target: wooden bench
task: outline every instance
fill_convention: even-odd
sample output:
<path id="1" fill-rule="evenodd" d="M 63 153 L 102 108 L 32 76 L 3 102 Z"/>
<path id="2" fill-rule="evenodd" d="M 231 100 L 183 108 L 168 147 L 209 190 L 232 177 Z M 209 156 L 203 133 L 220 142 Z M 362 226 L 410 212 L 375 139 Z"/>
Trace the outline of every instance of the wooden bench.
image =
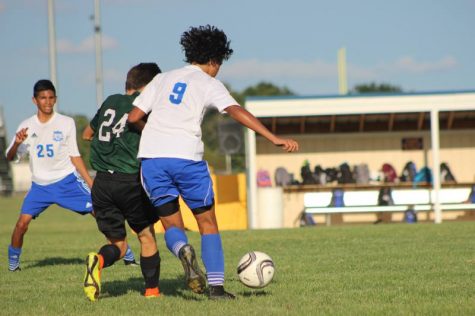
<path id="1" fill-rule="evenodd" d="M 344 190 L 343 200 L 345 205 L 341 207 L 335 207 L 331 206 L 331 202 L 333 193 L 328 191 L 316 192 L 308 192 L 304 193 L 304 208 L 303 212 L 307 214 L 321 214 L 326 215 L 326 224 L 331 225 L 331 214 L 356 213 L 395 212 L 403 212 L 412 208 L 415 211 L 429 211 L 433 209 L 432 197 L 434 193 L 432 189 L 424 188 L 396 188 L 392 190 L 392 197 L 395 205 L 385 206 L 378 205 L 379 188 L 374 189 L 368 188 L 364 190 Z M 475 210 L 475 204 L 471 203 L 466 203 L 471 193 L 471 187 L 455 187 L 451 188 L 442 188 L 438 194 L 442 211 L 469 210 Z"/>

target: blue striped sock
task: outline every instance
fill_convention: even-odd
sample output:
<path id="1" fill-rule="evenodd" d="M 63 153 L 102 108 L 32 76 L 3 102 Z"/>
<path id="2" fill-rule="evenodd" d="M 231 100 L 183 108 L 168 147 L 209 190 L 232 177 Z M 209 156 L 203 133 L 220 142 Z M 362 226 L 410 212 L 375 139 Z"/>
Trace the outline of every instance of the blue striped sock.
<path id="1" fill-rule="evenodd" d="M 15 270 L 19 267 L 20 263 L 20 257 L 22 249 L 20 248 L 15 248 L 10 245 L 9 245 L 8 249 L 9 269 L 10 271 L 14 271 Z"/>
<path id="2" fill-rule="evenodd" d="M 220 285 L 224 285 L 224 256 L 220 234 L 210 234 L 201 236 L 202 260 L 206 269 L 207 273 L 207 278 L 208 284 L 213 286 Z"/>
<path id="3" fill-rule="evenodd" d="M 133 252 L 132 251 L 129 244 L 128 246 L 127 244 L 127 249 L 123 259 L 127 261 L 135 261 L 135 257 Z"/>
<path id="4" fill-rule="evenodd" d="M 176 257 L 178 257 L 179 251 L 182 247 L 188 243 L 188 240 L 186 234 L 180 229 L 176 227 L 171 227 L 165 232 L 164 236 L 167 247 Z"/>

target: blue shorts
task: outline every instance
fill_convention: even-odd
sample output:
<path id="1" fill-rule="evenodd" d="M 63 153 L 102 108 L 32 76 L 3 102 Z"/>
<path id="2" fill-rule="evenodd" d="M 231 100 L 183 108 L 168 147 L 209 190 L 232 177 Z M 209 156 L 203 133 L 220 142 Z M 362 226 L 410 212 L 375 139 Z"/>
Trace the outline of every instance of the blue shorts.
<path id="1" fill-rule="evenodd" d="M 51 205 L 56 204 L 62 207 L 76 212 L 82 214 L 87 214 L 92 212 L 92 204 L 90 191 L 84 180 L 72 173 L 63 179 L 57 182 L 47 185 L 40 185 L 33 182 L 31 187 L 24 199 L 21 209 L 21 214 L 28 214 L 35 218 Z"/>
<path id="2" fill-rule="evenodd" d="M 142 159 L 142 180 L 144 188 L 155 207 L 162 205 L 175 199 L 180 196 L 191 210 L 211 206 L 214 202 L 214 197 L 213 186 L 207 163 L 204 161 L 198 161 L 176 158 L 152 158 L 152 159 Z"/>

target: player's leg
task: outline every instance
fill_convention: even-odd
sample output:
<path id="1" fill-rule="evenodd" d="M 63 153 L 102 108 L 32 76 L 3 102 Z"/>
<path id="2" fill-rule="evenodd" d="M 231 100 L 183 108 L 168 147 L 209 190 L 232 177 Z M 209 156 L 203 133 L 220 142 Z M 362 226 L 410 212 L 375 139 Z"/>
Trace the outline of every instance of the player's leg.
<path id="1" fill-rule="evenodd" d="M 92 214 L 95 218 L 95 212 L 93 211 L 93 207 L 90 189 L 85 182 L 79 175 L 72 173 L 58 183 L 58 190 L 57 194 L 58 198 L 57 204 L 64 208 L 71 210 L 83 215 L 86 214 Z M 132 266 L 138 266 L 135 259 L 133 252 L 128 244 L 127 245 L 126 252 L 124 258 L 124 264 Z"/>
<path id="2" fill-rule="evenodd" d="M 20 215 L 13 231 L 11 238 L 11 243 L 8 248 L 9 270 L 12 271 L 20 271 L 20 257 L 22 249 L 23 241 L 24 236 L 28 229 L 29 224 L 32 220 L 32 216 L 28 214 L 20 214 Z"/>
<path id="3" fill-rule="evenodd" d="M 20 271 L 20 258 L 22 250 L 24 238 L 32 219 L 33 219 L 40 215 L 47 207 L 53 203 L 50 199 L 51 194 L 49 186 L 40 186 L 32 182 L 32 185 L 23 202 L 20 215 L 13 230 L 11 238 L 11 243 L 8 248 L 9 271 Z"/>
<path id="4" fill-rule="evenodd" d="M 141 244 L 141 252 L 140 263 L 142 274 L 144 278 L 145 284 L 145 291 L 144 296 L 148 298 L 158 297 L 160 294 L 159 288 L 160 268 L 160 263 L 161 259 L 157 248 L 154 230 L 153 229 L 153 225 L 151 225 L 144 229 L 137 235 Z"/>
<path id="5" fill-rule="evenodd" d="M 127 248 L 125 223 L 125 219 L 120 209 L 116 207 L 113 198 L 117 185 L 116 183 L 98 173 L 93 186 L 91 195 L 94 208 L 95 218 L 99 229 L 105 236 L 108 240 L 109 244 L 103 245 L 98 252 L 93 252 L 89 253 L 86 259 L 86 268 L 84 280 L 84 291 L 86 295 L 91 301 L 95 301 L 99 297 L 101 289 L 101 273 L 102 269 L 109 267 L 124 256 Z"/>
<path id="6" fill-rule="evenodd" d="M 102 246 L 97 253 L 92 251 L 86 258 L 86 270 L 84 280 L 84 291 L 89 300 L 94 301 L 98 299 L 101 289 L 101 273 L 103 269 L 111 266 L 122 257 L 125 253 L 127 246 L 127 244 L 124 237 L 123 239 L 110 239 L 108 244 Z"/>
<path id="7" fill-rule="evenodd" d="M 181 262 L 185 273 L 185 283 L 192 291 L 199 294 L 204 293 L 206 286 L 206 280 L 205 275 L 199 266 L 195 251 L 192 245 L 188 243 L 188 239 L 184 231 L 184 227 L 181 214 L 178 210 L 175 214 L 160 217 L 165 230 L 165 234 L 164 236 L 167 247 Z M 178 201 L 175 201 L 176 205 L 178 205 Z"/>
<path id="8" fill-rule="evenodd" d="M 206 287 L 206 280 L 203 273 L 199 267 L 195 252 L 192 246 L 188 243 L 188 239 L 184 231 L 184 226 L 178 202 L 179 191 L 174 183 L 173 172 L 182 168 L 175 164 L 177 159 L 163 158 L 156 159 L 147 159 L 142 161 L 142 179 L 144 188 L 153 204 L 156 213 L 160 215 L 160 219 L 165 229 L 164 237 L 167 247 L 182 263 L 184 269 L 186 285 L 195 293 L 203 293 Z"/>
<path id="9" fill-rule="evenodd" d="M 206 275 L 209 288 L 209 297 L 212 299 L 231 299 L 235 296 L 224 290 L 224 256 L 221 239 L 215 214 L 214 207 L 214 193 L 212 189 L 213 185 L 206 161 L 199 161 L 197 162 L 190 162 L 182 168 L 182 172 L 179 176 L 177 181 L 179 186 L 180 192 L 185 202 L 192 211 L 198 224 L 201 235 L 201 257 L 206 270 Z"/>
<path id="10" fill-rule="evenodd" d="M 234 295 L 224 290 L 224 252 L 215 214 L 214 205 L 209 210 L 203 211 L 194 209 L 193 212 L 198 224 L 201 236 L 201 248 L 202 252 L 201 256 L 207 272 L 206 274 L 209 288 L 209 295 L 210 299 L 235 299 Z"/>
<path id="11" fill-rule="evenodd" d="M 138 174 L 137 177 L 122 183 L 121 194 L 117 201 L 131 229 L 136 233 L 141 245 L 141 249 L 140 264 L 145 283 L 145 291 L 144 296 L 147 298 L 152 298 L 160 296 L 159 286 L 160 266 L 160 256 L 157 247 L 153 225 L 158 219 L 153 206 L 143 190 Z M 130 175 L 122 176 L 126 178 Z"/>

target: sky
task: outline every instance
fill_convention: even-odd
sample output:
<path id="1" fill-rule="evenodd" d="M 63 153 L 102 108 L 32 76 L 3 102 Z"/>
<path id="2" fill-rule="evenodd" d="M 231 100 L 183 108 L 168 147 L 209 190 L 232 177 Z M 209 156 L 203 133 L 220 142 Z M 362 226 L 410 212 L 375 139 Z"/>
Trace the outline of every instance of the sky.
<path id="1" fill-rule="evenodd" d="M 157 62 L 163 71 L 185 66 L 184 57 L 179 44 L 180 35 L 191 26 L 212 24 L 226 32 L 235 53 L 223 64 L 217 78 L 229 85 L 232 90 L 239 91 L 263 81 L 288 88 L 299 96 L 338 95 L 337 50 L 342 47 L 346 48 L 348 87 L 371 82 L 388 83 L 401 87 L 404 91 L 417 92 L 460 90 L 475 90 L 475 0 L 359 0 L 289 0 L 101 0 L 102 55 L 104 86 L 103 96 L 124 92 L 125 77 L 129 68 L 141 62 Z M 39 79 L 50 78 L 49 68 L 47 0 L 0 0 L 0 104 L 3 108 L 8 137 L 11 138 L 21 121 L 37 112 L 31 100 L 33 84 Z M 95 76 L 94 21 L 94 0 L 55 0 L 55 16 L 57 59 L 57 88 L 59 112 L 70 115 L 83 114 L 91 118 L 97 110 Z"/>

